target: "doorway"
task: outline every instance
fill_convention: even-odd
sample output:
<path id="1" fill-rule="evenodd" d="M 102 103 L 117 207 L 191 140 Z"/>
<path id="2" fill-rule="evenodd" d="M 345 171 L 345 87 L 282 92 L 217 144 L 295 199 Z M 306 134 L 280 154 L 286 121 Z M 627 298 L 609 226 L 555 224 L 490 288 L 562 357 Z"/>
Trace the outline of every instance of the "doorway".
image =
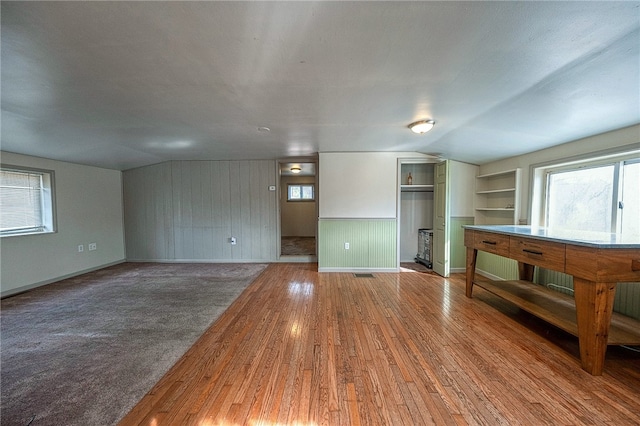
<path id="1" fill-rule="evenodd" d="M 306 159 L 288 159 L 279 162 L 279 203 L 280 233 L 279 256 L 281 260 L 292 261 L 317 261 L 317 219 L 318 215 L 317 184 L 317 161 Z"/>

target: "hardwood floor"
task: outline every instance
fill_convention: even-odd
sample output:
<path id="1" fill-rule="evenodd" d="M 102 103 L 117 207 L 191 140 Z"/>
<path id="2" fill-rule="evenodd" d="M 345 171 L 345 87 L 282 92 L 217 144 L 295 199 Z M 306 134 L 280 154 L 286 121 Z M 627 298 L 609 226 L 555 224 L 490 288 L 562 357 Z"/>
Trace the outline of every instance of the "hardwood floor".
<path id="1" fill-rule="evenodd" d="M 316 273 L 316 264 L 273 264 L 259 277 L 120 423 L 124 425 L 192 424 L 197 425 L 290 425 L 545 424 L 640 425 L 640 354 L 610 346 L 603 376 L 591 376 L 579 367 L 577 339 L 513 307 L 479 288 L 472 299 L 464 297 L 464 275 L 458 274 L 448 279 L 423 273 L 375 274 L 373 278 L 357 278 L 351 273 Z"/>

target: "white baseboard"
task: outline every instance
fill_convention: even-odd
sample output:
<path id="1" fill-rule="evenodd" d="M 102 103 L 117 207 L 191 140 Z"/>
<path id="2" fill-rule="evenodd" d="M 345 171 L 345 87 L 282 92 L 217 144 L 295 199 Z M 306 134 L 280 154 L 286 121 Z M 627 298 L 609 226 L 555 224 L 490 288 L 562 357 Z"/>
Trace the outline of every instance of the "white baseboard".
<path id="1" fill-rule="evenodd" d="M 127 259 L 126 262 L 137 263 L 270 263 L 274 262 L 273 260 L 259 259 Z"/>
<path id="2" fill-rule="evenodd" d="M 119 264 L 126 262 L 126 259 L 121 260 L 117 261 L 86 269 L 54 278 L 23 286 L 5 291 L 0 293 L 0 298 L 8 297 L 39 287 L 54 283 L 66 279 L 71 278 L 91 272 L 95 271 Z"/>
<path id="3" fill-rule="evenodd" d="M 399 268 L 318 268 L 318 272 L 322 273 L 327 272 L 350 273 L 396 273 L 400 271 Z"/>
<path id="4" fill-rule="evenodd" d="M 503 280 L 505 279 L 482 270 L 476 269 L 476 271 L 475 272 L 480 275 L 495 281 L 505 281 Z"/>

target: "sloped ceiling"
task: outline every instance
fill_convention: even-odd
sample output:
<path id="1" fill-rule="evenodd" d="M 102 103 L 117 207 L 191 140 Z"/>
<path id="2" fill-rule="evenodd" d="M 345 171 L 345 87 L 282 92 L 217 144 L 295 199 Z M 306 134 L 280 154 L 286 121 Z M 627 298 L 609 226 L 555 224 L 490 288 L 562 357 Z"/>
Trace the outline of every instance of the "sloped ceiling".
<path id="1" fill-rule="evenodd" d="M 418 151 L 477 164 L 529 152 L 640 122 L 640 2 L 99 2 L 1 2 L 2 150 L 122 170 L 173 159 L 272 159 L 339 151 Z M 437 121 L 433 131 L 419 137 L 406 128 L 410 122 L 428 117 Z"/>

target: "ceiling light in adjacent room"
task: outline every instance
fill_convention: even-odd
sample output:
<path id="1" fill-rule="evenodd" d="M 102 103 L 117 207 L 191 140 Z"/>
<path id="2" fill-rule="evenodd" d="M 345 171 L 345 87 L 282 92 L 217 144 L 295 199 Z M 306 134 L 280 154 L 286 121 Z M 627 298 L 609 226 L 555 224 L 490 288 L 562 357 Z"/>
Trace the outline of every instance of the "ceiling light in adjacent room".
<path id="1" fill-rule="evenodd" d="M 412 123 L 408 126 L 414 133 L 419 134 L 423 134 L 429 131 L 433 128 L 435 124 L 435 120 L 423 120 Z"/>
<path id="2" fill-rule="evenodd" d="M 297 166 L 294 166 L 290 168 L 291 172 L 297 174 L 301 172 L 301 167 Z"/>

